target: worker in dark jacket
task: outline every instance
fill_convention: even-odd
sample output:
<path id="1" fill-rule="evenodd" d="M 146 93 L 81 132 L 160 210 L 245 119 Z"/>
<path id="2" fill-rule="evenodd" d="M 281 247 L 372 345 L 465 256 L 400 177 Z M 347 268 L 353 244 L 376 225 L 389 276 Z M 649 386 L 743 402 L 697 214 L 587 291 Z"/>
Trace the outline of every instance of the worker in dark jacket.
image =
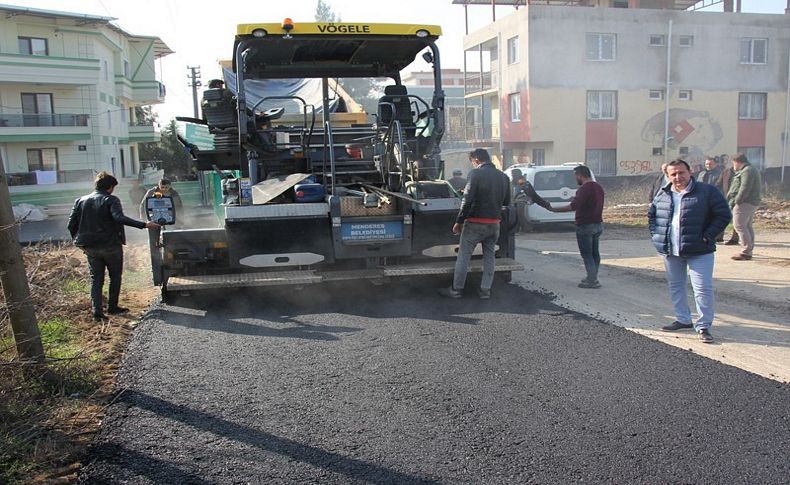
<path id="1" fill-rule="evenodd" d="M 690 168 L 684 160 L 679 159 L 667 164 L 667 174 L 670 182 L 657 193 L 648 210 L 649 227 L 653 243 L 664 261 L 671 300 L 674 306 L 676 322 L 661 328 L 665 331 L 671 331 L 694 328 L 702 342 L 709 343 L 714 341 L 710 331 L 714 316 L 713 270 L 717 235 L 730 223 L 732 216 L 726 201 L 721 193 L 715 186 L 695 181 L 691 176 Z M 699 318 L 693 326 L 686 292 L 689 273 Z"/>
<path id="2" fill-rule="evenodd" d="M 540 196 L 519 169 L 512 169 L 510 176 L 512 180 L 512 192 L 511 197 L 513 202 L 516 206 L 517 223 L 517 229 L 519 233 L 531 232 L 532 226 L 529 222 L 527 211 L 527 206 L 535 203 L 549 211 L 553 210 L 551 204 Z"/>
<path id="3" fill-rule="evenodd" d="M 142 222 L 125 216 L 119 199 L 112 193 L 118 184 L 117 178 L 103 171 L 95 177 L 95 191 L 76 200 L 68 222 L 68 229 L 76 245 L 87 255 L 91 277 L 91 295 L 93 316 L 95 321 L 106 320 L 102 304 L 102 292 L 106 268 L 110 278 L 108 307 L 107 314 L 118 314 L 128 312 L 128 309 L 119 306 L 119 299 L 123 266 L 123 254 L 122 245 L 126 243 L 124 226 L 153 229 L 161 227 L 154 222 Z"/>
<path id="4" fill-rule="evenodd" d="M 452 228 L 452 233 L 461 236 L 452 287 L 440 289 L 440 294 L 452 298 L 461 298 L 465 283 L 471 256 L 478 243 L 482 243 L 483 253 L 483 273 L 479 295 L 481 299 L 490 299 L 490 290 L 493 282 L 495 262 L 495 248 L 499 235 L 502 207 L 510 204 L 510 182 L 507 176 L 493 165 L 487 151 L 481 148 L 472 151 L 469 156 L 473 169 L 469 174 L 458 216 Z"/>

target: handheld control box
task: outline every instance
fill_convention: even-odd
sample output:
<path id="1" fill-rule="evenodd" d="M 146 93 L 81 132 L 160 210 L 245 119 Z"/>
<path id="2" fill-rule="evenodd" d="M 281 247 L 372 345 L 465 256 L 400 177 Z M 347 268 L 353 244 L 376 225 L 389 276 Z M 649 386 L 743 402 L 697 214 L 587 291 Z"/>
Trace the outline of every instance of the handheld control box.
<path id="1" fill-rule="evenodd" d="M 175 209 L 172 197 L 168 195 L 157 193 L 152 197 L 148 197 L 146 200 L 146 213 L 148 220 L 156 223 L 160 225 L 171 225 L 175 224 L 176 218 Z"/>

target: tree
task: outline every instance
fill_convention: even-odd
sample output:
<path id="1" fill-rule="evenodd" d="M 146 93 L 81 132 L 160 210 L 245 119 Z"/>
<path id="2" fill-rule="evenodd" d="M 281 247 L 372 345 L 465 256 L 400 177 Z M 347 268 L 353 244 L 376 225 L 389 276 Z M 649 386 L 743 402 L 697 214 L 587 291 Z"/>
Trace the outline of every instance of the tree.
<path id="1" fill-rule="evenodd" d="M 381 86 L 383 82 L 368 78 L 339 78 L 338 82 L 349 94 L 356 102 L 362 105 L 367 112 L 377 112 L 378 100 L 382 93 Z M 314 17 L 317 22 L 341 22 L 341 17 L 339 13 L 334 12 L 329 3 L 322 0 L 318 0 Z"/>
<path id="2" fill-rule="evenodd" d="M 330 5 L 322 0 L 318 0 L 316 8 L 315 17 L 316 22 L 341 22 L 340 15 L 335 13 L 332 9 Z"/>
<path id="3" fill-rule="evenodd" d="M 177 136 L 178 130 L 176 119 L 171 119 L 168 125 L 162 130 L 159 144 L 149 143 L 140 146 L 140 160 L 162 160 L 162 167 L 168 175 L 189 173 L 190 158 L 185 148 L 178 140 Z"/>
<path id="4" fill-rule="evenodd" d="M 32 301 L 20 245 L 17 237 L 16 226 L 11 204 L 10 194 L 5 173 L 2 159 L 0 159 L 0 279 L 5 298 L 18 355 L 22 359 L 43 364 L 45 359 L 44 351 Z"/>
<path id="5" fill-rule="evenodd" d="M 152 106 L 149 105 L 145 106 L 138 106 L 134 108 L 135 112 L 135 117 L 138 124 L 147 125 L 154 124 L 157 120 L 157 114 L 152 111 Z"/>

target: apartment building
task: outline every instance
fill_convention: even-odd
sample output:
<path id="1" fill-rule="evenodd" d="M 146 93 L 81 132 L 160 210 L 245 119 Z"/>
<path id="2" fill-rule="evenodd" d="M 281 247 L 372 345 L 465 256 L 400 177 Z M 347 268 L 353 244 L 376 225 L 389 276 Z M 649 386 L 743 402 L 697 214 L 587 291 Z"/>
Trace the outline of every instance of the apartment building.
<path id="1" fill-rule="evenodd" d="M 691 11 L 696 5 L 710 2 L 668 0 L 522 1 L 519 9 L 464 37 L 466 84 L 467 138 L 482 145 L 498 146 L 505 164 L 529 161 L 536 164 L 585 162 L 600 176 L 640 175 L 657 171 L 663 161 L 681 157 L 700 165 L 704 156 L 744 152 L 761 169 L 779 168 L 787 156 L 786 125 L 788 114 L 788 57 L 790 53 L 790 15 Z M 454 0 L 461 4 L 484 3 L 473 0 Z M 513 0 L 496 3 L 514 5 Z"/>
<path id="2" fill-rule="evenodd" d="M 138 144 L 159 141 L 159 131 L 151 120 L 137 117 L 141 107 L 164 102 L 165 88 L 157 79 L 154 61 L 173 52 L 160 38 L 132 35 L 112 23 L 113 18 L 74 13 L 0 5 L 0 156 L 11 185 L 63 183 L 90 180 L 96 171 L 107 170 L 119 177 L 132 177 L 140 171 Z"/>

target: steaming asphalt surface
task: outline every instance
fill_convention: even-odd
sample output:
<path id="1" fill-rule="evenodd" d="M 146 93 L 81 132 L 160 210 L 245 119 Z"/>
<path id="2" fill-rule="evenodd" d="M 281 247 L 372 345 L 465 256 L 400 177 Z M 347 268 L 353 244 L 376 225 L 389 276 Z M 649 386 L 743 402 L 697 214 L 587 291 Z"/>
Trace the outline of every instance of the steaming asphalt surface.
<path id="1" fill-rule="evenodd" d="M 539 296 L 513 286 L 496 286 L 493 300 L 482 302 L 470 295 L 459 301 L 439 299 L 429 285 L 368 287 L 358 283 L 328 288 L 308 288 L 300 292 L 229 292 L 224 299 L 201 297 L 156 309 L 139 325 L 121 372 L 120 386 L 126 389 L 111 407 L 82 478 L 82 483 L 561 483 L 581 481 L 627 483 L 787 483 L 790 476 L 790 388 L 555 307 Z"/>

